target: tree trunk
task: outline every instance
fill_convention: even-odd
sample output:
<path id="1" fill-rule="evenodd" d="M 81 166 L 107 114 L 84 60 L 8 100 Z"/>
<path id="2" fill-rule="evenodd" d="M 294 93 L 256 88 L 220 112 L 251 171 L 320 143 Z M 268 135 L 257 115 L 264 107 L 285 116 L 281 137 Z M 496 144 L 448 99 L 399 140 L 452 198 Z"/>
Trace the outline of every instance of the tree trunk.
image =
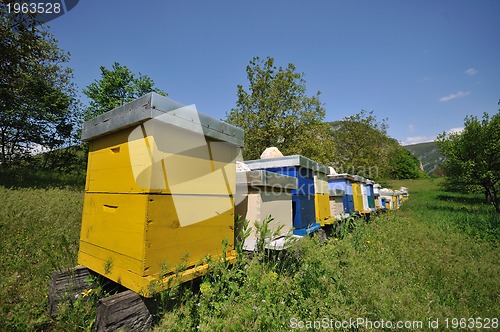
<path id="1" fill-rule="evenodd" d="M 5 164 L 5 142 L 4 135 L 5 137 L 4 130 L 2 129 L 0 129 L 1 133 L 1 160 L 0 160 L 2 165 L 4 166 Z"/>

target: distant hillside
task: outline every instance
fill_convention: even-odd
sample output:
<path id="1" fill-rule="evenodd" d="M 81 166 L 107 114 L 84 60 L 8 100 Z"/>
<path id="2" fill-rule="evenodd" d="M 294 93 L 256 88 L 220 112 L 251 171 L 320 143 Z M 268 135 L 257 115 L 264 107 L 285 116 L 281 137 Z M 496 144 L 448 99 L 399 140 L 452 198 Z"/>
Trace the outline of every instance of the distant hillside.
<path id="1" fill-rule="evenodd" d="M 428 142 L 426 143 L 422 143 L 411 145 L 404 146 L 407 150 L 414 154 L 421 161 L 424 171 L 429 175 L 436 171 L 438 166 L 442 164 L 444 159 L 437 147 L 435 142 Z"/>

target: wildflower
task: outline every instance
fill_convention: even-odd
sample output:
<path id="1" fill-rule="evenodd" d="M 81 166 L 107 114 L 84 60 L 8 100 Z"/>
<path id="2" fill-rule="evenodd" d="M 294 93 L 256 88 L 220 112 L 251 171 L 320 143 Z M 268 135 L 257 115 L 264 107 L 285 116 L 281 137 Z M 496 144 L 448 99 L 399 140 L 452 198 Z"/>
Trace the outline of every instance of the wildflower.
<path id="1" fill-rule="evenodd" d="M 78 299 L 79 295 L 77 292 L 74 296 L 75 299 Z"/>
<path id="2" fill-rule="evenodd" d="M 264 299 L 261 301 L 264 303 L 267 301 Z"/>
<path id="3" fill-rule="evenodd" d="M 201 305 L 201 303 L 197 303 L 197 306 L 200 307 Z"/>
<path id="4" fill-rule="evenodd" d="M 81 293 L 83 297 L 85 297 L 89 296 L 92 291 L 92 289 L 87 289 L 89 290 L 84 291 Z"/>
<path id="5" fill-rule="evenodd" d="M 340 239 L 336 238 L 333 240 L 337 241 Z"/>
<path id="6" fill-rule="evenodd" d="M 253 307 L 254 311 L 255 310 L 258 308 L 255 304 Z"/>
<path id="7" fill-rule="evenodd" d="M 368 245 L 369 243 L 370 245 L 370 241 L 366 241 Z"/>
<path id="8" fill-rule="evenodd" d="M 211 287 L 209 283 L 205 282 L 203 282 L 200 286 L 200 291 L 202 294 L 206 294 L 210 293 L 211 289 Z"/>
<path id="9" fill-rule="evenodd" d="M 198 324 L 196 328 L 199 329 L 200 329 L 200 326 Z"/>

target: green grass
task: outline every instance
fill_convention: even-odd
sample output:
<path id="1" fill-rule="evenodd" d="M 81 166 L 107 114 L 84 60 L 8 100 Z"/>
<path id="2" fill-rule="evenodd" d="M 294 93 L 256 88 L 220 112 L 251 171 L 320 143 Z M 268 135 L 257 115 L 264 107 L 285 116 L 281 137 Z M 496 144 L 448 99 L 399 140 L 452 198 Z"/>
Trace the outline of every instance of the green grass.
<path id="1" fill-rule="evenodd" d="M 354 221 L 348 234 L 335 234 L 323 242 L 317 237 L 301 241 L 292 251 L 275 255 L 262 252 L 251 257 L 243 256 L 236 265 L 213 264 L 209 274 L 198 280 L 157 295 L 161 308 L 155 330 L 160 331 L 170 330 L 233 331 L 290 330 L 291 322 L 320 320 L 324 318 L 341 321 L 363 317 L 373 321 L 384 320 L 422 321 L 425 327 L 429 319 L 439 319 L 442 329 L 445 318 L 500 317 L 500 265 L 499 261 L 500 219 L 490 206 L 481 204 L 481 196 L 441 192 L 438 180 L 391 181 L 391 187 L 407 186 L 410 190 L 410 199 L 398 210 L 380 216 L 369 223 Z M 98 294 L 64 305 L 62 317 L 52 320 L 46 313 L 49 280 L 53 269 L 76 265 L 83 196 L 82 191 L 66 189 L 7 189 L 0 186 L 0 269 L 0 330 L 58 330 L 62 331 L 91 329 L 95 318 L 93 310 Z"/>
<path id="2" fill-rule="evenodd" d="M 32 330 L 45 328 L 54 325 L 47 313 L 47 298 L 49 282 L 52 272 L 59 268 L 75 266 L 78 247 L 83 199 L 83 192 L 64 189 L 7 189 L 0 186 L 0 270 L 0 297 L 1 301 L 0 314 L 0 329 L 11 330 Z"/>

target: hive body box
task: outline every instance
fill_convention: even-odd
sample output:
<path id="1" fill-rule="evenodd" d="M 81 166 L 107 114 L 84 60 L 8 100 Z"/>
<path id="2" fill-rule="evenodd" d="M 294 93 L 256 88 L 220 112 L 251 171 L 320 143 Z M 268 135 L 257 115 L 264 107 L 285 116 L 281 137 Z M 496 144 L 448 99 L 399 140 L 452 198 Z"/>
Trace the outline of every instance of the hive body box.
<path id="1" fill-rule="evenodd" d="M 344 203 L 345 192 L 341 189 L 330 189 L 329 193 L 330 207 L 330 214 L 337 220 L 343 219 L 348 217 L 350 215 L 349 214 L 345 212 Z"/>
<path id="2" fill-rule="evenodd" d="M 378 209 L 384 209 L 385 211 L 385 201 L 383 204 L 382 199 L 382 198 L 380 194 L 380 184 L 375 184 L 373 185 L 374 197 L 375 207 Z"/>
<path id="3" fill-rule="evenodd" d="M 201 262 L 207 255 L 216 258 L 222 255 L 222 241 L 227 239 L 226 257 L 231 260 L 235 259 L 234 242 L 234 225 L 235 159 L 243 142 L 243 131 L 197 112 L 193 107 L 186 107 L 155 93 L 151 93 L 84 123 L 82 139 L 89 142 L 89 153 L 78 263 L 144 296 L 150 296 L 153 292 L 168 287 L 168 282 L 180 264 L 186 268 L 180 275 L 182 280 L 189 280 L 205 272 L 207 265 Z"/>
<path id="4" fill-rule="evenodd" d="M 368 207 L 368 202 L 366 192 L 366 180 L 363 176 L 354 175 L 353 178 L 353 185 L 352 183 L 353 190 L 354 210 L 359 213 L 366 214 L 371 212 Z"/>
<path id="5" fill-rule="evenodd" d="M 247 219 L 250 223 L 251 231 L 249 235 L 245 240 L 243 249 L 250 251 L 254 251 L 259 236 L 255 222 L 262 224 L 262 221 L 269 216 L 274 217 L 269 226 L 270 235 L 273 235 L 266 244 L 266 248 L 271 249 L 280 250 L 286 248 L 286 243 L 284 237 L 291 235 L 293 230 L 292 207 L 292 196 L 291 191 L 297 189 L 297 178 L 283 175 L 263 170 L 255 170 L 246 172 L 237 172 L 237 193 L 235 197 L 237 204 L 235 207 L 235 214 L 241 216 L 242 220 Z M 241 222 L 237 227 L 236 235 L 241 231 Z"/>
<path id="6" fill-rule="evenodd" d="M 376 210 L 375 203 L 374 186 L 373 188 L 374 182 L 370 180 L 367 180 L 366 185 L 367 192 L 368 206 L 372 211 L 375 211 Z"/>
<path id="7" fill-rule="evenodd" d="M 394 208 L 394 191 L 386 188 L 382 188 L 384 189 L 380 189 L 380 194 L 382 198 L 385 198 L 385 206 L 387 210 L 393 210 Z"/>
<path id="8" fill-rule="evenodd" d="M 293 234 L 302 236 L 320 229 L 320 224 L 316 222 L 315 196 L 314 187 L 314 172 L 321 171 L 326 174 L 327 170 L 320 170 L 323 166 L 301 155 L 294 155 L 292 156 L 245 161 L 245 164 L 252 170 L 264 170 L 290 176 L 296 177 L 298 188 L 292 191 L 292 205 L 293 223 L 294 227 Z"/>
<path id="9" fill-rule="evenodd" d="M 329 190 L 327 174 L 323 172 L 329 171 L 327 167 L 319 164 L 318 171 L 315 171 L 314 179 L 315 199 L 316 219 L 320 224 L 322 226 L 332 224 L 334 223 L 335 219 L 330 212 L 330 207 Z"/>
<path id="10" fill-rule="evenodd" d="M 338 174 L 334 175 L 329 175 L 328 178 L 329 190 L 340 190 L 344 192 L 344 196 L 342 197 L 344 209 L 344 213 L 348 216 L 355 211 L 354 209 L 353 190 L 352 183 L 353 179 L 351 175 L 347 174 Z"/>
<path id="11" fill-rule="evenodd" d="M 381 210 L 386 211 L 387 209 L 386 198 L 384 197 L 380 197 L 381 206 L 380 207 Z"/>

